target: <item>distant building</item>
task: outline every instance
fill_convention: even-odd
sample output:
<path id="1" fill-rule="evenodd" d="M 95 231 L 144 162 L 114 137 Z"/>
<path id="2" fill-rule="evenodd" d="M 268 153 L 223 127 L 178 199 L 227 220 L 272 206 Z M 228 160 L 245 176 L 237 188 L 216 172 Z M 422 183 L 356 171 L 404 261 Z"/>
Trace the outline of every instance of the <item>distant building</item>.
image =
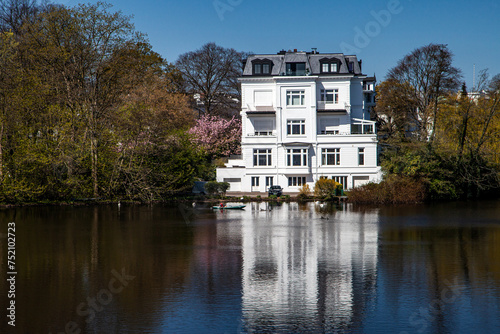
<path id="1" fill-rule="evenodd" d="M 375 131 L 375 122 L 370 119 L 370 108 L 374 105 L 375 79 L 361 73 L 361 63 L 356 56 L 348 56 L 340 53 L 322 54 L 315 52 L 303 52 L 294 50 L 271 55 L 251 55 L 245 62 L 243 75 L 240 79 L 242 92 L 242 155 L 230 158 L 225 168 L 217 168 L 217 180 L 229 182 L 231 186 L 228 192 L 236 191 L 251 192 L 265 192 L 270 185 L 282 185 L 285 192 L 295 192 L 304 184 L 309 184 L 312 188 L 317 180 L 324 177 L 334 179 L 347 189 L 370 182 L 378 182 L 382 176 L 378 162 L 377 137 Z"/>

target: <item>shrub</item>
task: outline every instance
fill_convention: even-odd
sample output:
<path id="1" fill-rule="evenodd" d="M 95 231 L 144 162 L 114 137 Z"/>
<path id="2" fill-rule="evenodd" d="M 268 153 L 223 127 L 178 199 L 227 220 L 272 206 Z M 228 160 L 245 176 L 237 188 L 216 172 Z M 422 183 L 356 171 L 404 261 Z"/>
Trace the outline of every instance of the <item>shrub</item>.
<path id="1" fill-rule="evenodd" d="M 307 198 L 311 196 L 311 190 L 308 184 L 305 184 L 299 188 L 299 196 Z"/>
<path id="2" fill-rule="evenodd" d="M 271 195 L 267 198 L 272 199 L 274 199 L 272 200 L 277 199 L 277 195 Z"/>
<path id="3" fill-rule="evenodd" d="M 299 188 L 299 195 L 298 193 L 297 198 L 299 201 L 303 201 L 307 199 L 311 196 L 311 190 L 308 184 L 304 184 L 303 186 Z"/>
<path id="4" fill-rule="evenodd" d="M 408 177 L 391 175 L 379 184 L 371 183 L 358 187 L 352 189 L 349 194 L 349 201 L 356 203 L 392 204 L 406 204 L 423 202 L 426 198 L 426 187 L 423 181 Z"/>
<path id="5" fill-rule="evenodd" d="M 336 191 L 340 185 L 341 188 L 343 186 L 342 185 L 331 179 L 322 178 L 315 182 L 314 191 L 316 197 L 323 199 L 330 199 L 335 196 L 336 196 Z"/>

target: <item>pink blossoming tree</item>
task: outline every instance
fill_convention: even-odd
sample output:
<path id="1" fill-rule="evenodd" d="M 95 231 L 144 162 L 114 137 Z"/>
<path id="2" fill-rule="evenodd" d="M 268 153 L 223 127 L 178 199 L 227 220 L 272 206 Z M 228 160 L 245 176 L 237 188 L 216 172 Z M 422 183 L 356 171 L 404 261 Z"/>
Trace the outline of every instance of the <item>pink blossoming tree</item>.
<path id="1" fill-rule="evenodd" d="M 193 135 L 193 141 L 204 148 L 211 158 L 215 158 L 223 156 L 228 156 L 232 154 L 240 154 L 241 150 L 240 141 L 241 143 L 241 121 L 234 116 L 229 120 L 216 116 L 204 115 L 199 119 L 198 119 L 195 126 L 188 131 L 189 133 Z"/>

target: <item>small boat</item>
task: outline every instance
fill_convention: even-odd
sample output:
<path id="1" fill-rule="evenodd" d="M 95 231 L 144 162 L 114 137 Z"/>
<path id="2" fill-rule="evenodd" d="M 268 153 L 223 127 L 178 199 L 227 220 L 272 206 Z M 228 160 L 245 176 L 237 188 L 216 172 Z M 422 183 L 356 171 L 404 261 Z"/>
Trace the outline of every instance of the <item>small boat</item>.
<path id="1" fill-rule="evenodd" d="M 222 206 L 224 207 L 217 206 L 213 206 L 212 209 L 219 209 L 223 210 L 226 209 L 242 209 L 247 205 L 236 205 L 234 206 Z"/>

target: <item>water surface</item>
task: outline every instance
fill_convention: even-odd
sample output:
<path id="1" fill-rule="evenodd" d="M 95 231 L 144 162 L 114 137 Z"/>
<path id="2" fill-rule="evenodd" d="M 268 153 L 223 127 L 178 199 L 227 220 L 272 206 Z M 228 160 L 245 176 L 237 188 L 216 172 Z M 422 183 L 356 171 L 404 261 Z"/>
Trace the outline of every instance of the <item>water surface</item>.
<path id="1" fill-rule="evenodd" d="M 325 205 L 320 203 L 269 205 L 265 203 L 249 203 L 243 211 L 214 211 L 204 205 L 150 206 L 42 207 L 0 210 L 2 224 L 0 289 L 7 292 L 7 222 L 16 222 L 16 328 L 8 327 L 5 317 L 0 327 L 2 333 L 123 333 L 500 333 L 500 201 L 487 201 L 376 208 Z M 2 292 L 0 305 L 5 311 L 10 300 Z"/>

